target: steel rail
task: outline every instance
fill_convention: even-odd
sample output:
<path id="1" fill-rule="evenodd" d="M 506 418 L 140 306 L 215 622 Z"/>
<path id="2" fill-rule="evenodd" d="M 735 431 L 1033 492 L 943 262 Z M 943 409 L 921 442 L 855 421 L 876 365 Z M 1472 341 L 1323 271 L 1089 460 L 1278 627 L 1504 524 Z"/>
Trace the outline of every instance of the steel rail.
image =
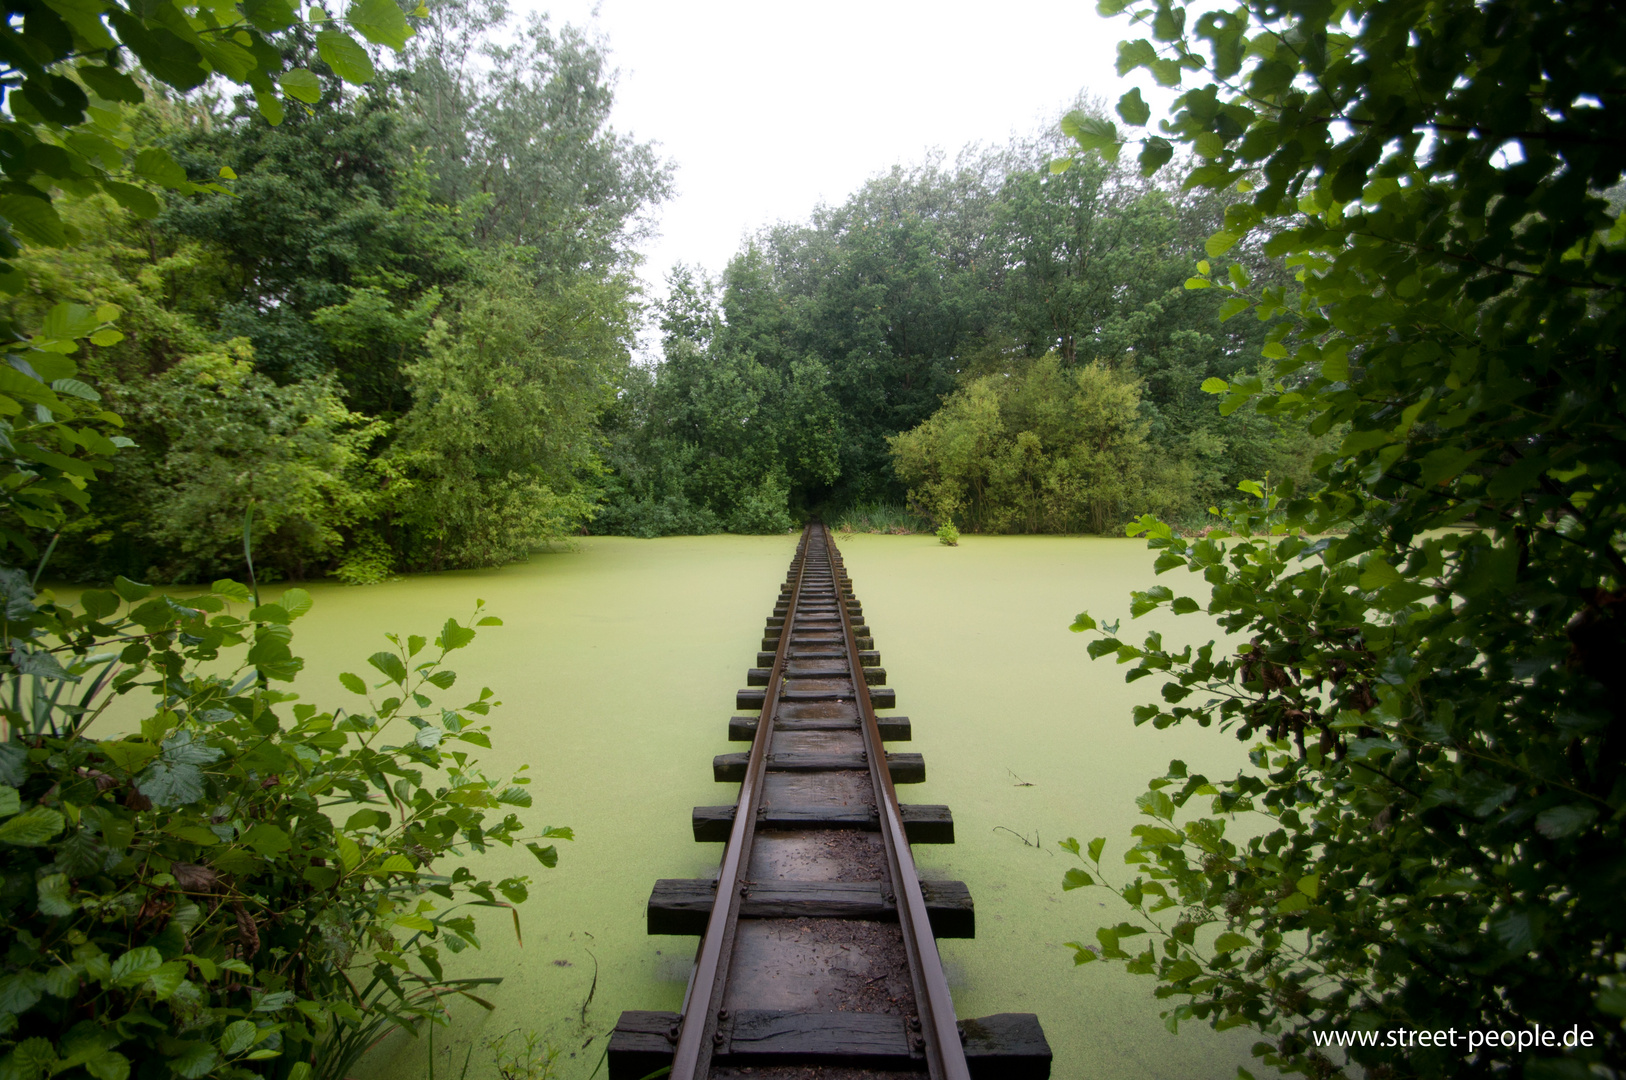
<path id="1" fill-rule="evenodd" d="M 852 673 L 871 778 L 874 785 L 881 835 L 891 875 L 897 913 L 910 964 L 921 1029 L 917 1036 L 917 1048 L 925 1050 L 931 1080 L 971 1080 L 952 1002 L 899 807 L 875 713 L 861 669 L 851 615 L 843 593 L 844 570 L 826 530 L 826 554 L 836 589 L 849 668 Z"/>
<path id="2" fill-rule="evenodd" d="M 740 906 L 742 883 L 754 837 L 773 726 L 773 719 L 788 654 L 794 618 L 806 572 L 814 526 L 805 527 L 796 555 L 796 578 L 786 609 L 774 662 L 768 683 L 718 880 L 717 893 L 685 997 L 670 1077 L 674 1080 L 702 1080 L 708 1075 L 726 988 Z"/>

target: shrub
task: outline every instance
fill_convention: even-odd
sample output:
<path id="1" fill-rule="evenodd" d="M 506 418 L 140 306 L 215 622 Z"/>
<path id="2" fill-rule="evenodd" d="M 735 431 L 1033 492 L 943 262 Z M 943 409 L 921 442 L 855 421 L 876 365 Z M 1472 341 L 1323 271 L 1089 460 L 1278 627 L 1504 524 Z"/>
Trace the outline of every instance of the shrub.
<path id="1" fill-rule="evenodd" d="M 1189 482 L 1181 468 L 1161 455 L 1147 437 L 1147 424 L 1140 416 L 1140 383 L 1123 372 L 1098 362 L 1069 372 L 1055 356 L 1046 356 L 1020 375 L 982 377 L 950 396 L 941 409 L 921 425 L 888 440 L 898 476 L 910 485 L 909 501 L 925 508 L 937 522 L 955 516 L 975 532 L 1105 532 L 1139 512 L 1177 510 L 1185 503 Z"/>
<path id="2" fill-rule="evenodd" d="M 951 522 L 938 528 L 935 534 L 940 544 L 947 546 L 958 546 L 960 535 L 958 530 Z"/>
<path id="3" fill-rule="evenodd" d="M 457 681 L 445 660 L 497 619 L 476 612 L 469 627 L 449 619 L 435 638 L 387 636 L 391 647 L 368 658 L 376 683 L 342 674 L 355 708 L 322 709 L 283 689 L 304 666 L 291 650 L 292 623 L 312 606 L 308 593 L 290 588 L 274 603 L 258 603 L 242 584 L 219 580 L 206 595 L 180 600 L 120 577 L 112 590 L 87 590 L 77 609 L 35 591 L 21 570 L 0 570 L 4 630 L 14 649 L 0 659 L 0 695 L 8 738 L 0 747 L 0 931 L 11 945 L 0 960 L 0 1075 L 28 1080 L 80 1067 L 98 1080 L 126 1080 L 134 1063 L 151 1076 L 337 1078 L 385 1031 L 439 1017 L 446 998 L 499 980 L 445 976 L 442 956 L 477 944 L 473 907 L 511 908 L 526 899 L 529 879 L 482 880 L 468 861 L 438 866 L 455 854 L 523 843 L 545 867 L 556 864 L 557 850 L 536 841 L 571 834 L 551 827 L 526 837 L 514 809 L 531 805 L 527 776 L 490 779 L 476 767 L 471 751 L 491 746 L 484 718 L 497 703 L 487 688 L 451 709 L 432 701 Z M 89 732 L 118 698 L 145 691 L 154 695 L 131 734 L 94 739 Z"/>

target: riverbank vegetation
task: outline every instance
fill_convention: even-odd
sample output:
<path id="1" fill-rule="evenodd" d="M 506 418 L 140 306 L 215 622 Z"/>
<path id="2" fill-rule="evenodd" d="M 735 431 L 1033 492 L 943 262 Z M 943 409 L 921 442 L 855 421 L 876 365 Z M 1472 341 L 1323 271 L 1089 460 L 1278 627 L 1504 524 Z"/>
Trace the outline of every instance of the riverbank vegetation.
<path id="1" fill-rule="evenodd" d="M 367 467 L 376 421 L 348 410 L 336 371 L 312 370 L 281 381 L 254 365 L 253 336 L 211 336 L 203 316 L 231 312 L 233 292 L 289 272 L 285 261 L 227 257 L 234 229 L 253 224 L 253 203 L 189 203 L 184 196 L 227 190 L 183 167 L 189 140 L 265 135 L 262 123 L 288 120 L 284 99 L 319 101 L 324 78 L 299 62 L 326 64 L 328 92 L 341 97 L 378 75 L 362 40 L 400 51 L 415 31 L 389 0 L 359 0 L 338 20 L 315 8 L 307 22 L 284 4 L 222 9 L 157 2 L 133 11 L 113 3 L 33 8 L 6 31 L 0 248 L 7 360 L 0 383 L 0 734 L 0 1075 L 27 1080 L 59 1075 L 338 1080 L 385 1034 L 445 1022 L 448 999 L 471 999 L 500 978 L 447 976 L 441 958 L 481 944 L 472 908 L 514 908 L 528 897 L 528 875 L 483 878 L 470 857 L 517 843 L 548 868 L 569 829 L 526 830 L 513 809 L 532 804 L 526 765 L 499 779 L 480 771 L 473 752 L 490 746 L 491 689 L 436 704 L 458 679 L 445 660 L 498 618 L 447 619 L 435 635 L 383 635 L 390 646 L 365 659 L 373 676 L 339 675 L 351 704 L 325 710 L 282 688 L 302 672 L 291 626 L 314 602 L 297 586 L 263 600 L 252 559 L 257 541 L 285 566 L 331 545 L 369 509 L 345 482 Z M 248 584 L 225 577 L 184 600 L 122 575 L 66 604 L 38 582 L 57 551 L 83 573 L 109 512 L 131 515 L 126 545 L 150 540 L 192 559 L 185 573 L 200 573 L 233 541 Z M 208 83 L 247 88 L 230 119 L 165 96 Z M 440 443 L 440 462 L 468 455 L 480 442 L 469 426 Z M 421 367 L 453 369 L 468 339 L 426 351 Z M 208 244 L 176 222 L 196 211 L 215 213 Z M 298 313 L 287 290 L 243 316 Z M 489 296 L 481 290 L 453 313 L 466 331 Z M 132 175 L 183 197 L 163 207 Z M 127 48 L 148 66 L 133 76 L 121 70 Z M 211 164 L 205 176 L 236 180 L 236 167 Z"/>
<path id="2" fill-rule="evenodd" d="M 1184 190 L 1181 168 L 1146 177 L 1122 163 L 1092 160 L 1058 175 L 1049 164 L 1065 152 L 1059 132 L 879 175 L 840 206 L 818 208 L 807 222 L 780 224 L 753 237 L 716 280 L 680 266 L 660 311 L 664 360 L 635 379 L 609 417 L 609 507 L 592 528 L 643 535 L 745 525 L 739 507 L 772 503 L 796 517 L 819 512 L 836 521 L 853 506 L 888 501 L 934 522 L 993 532 L 1105 531 L 1148 509 L 1194 519 L 1243 479 L 1267 472 L 1306 478 L 1318 439 L 1247 408 L 1222 421 L 1201 384 L 1254 372 L 1272 320 L 1218 320 L 1222 296 L 1185 289 L 1235 193 Z M 1292 291 L 1292 275 L 1253 245 L 1211 262 L 1212 271 Z M 1070 406 L 1042 402 L 1059 393 Z"/>
<path id="3" fill-rule="evenodd" d="M 1225 415 L 1244 411 L 1332 439 L 1306 483 L 1247 484 L 1208 538 L 1192 540 L 1149 513 L 1133 527 L 1157 553 L 1156 571 L 1201 574 L 1191 597 L 1166 584 L 1134 593 L 1129 615 L 1205 613 L 1235 644 L 1175 645 L 1167 626 L 1134 644 L 1121 622 L 1078 616 L 1092 656 L 1132 665 L 1127 679 L 1162 676 L 1161 698 L 1133 710 L 1136 724 L 1216 726 L 1251 744 L 1252 766 L 1227 779 L 1176 759 L 1137 802 L 1147 818 L 1124 849 L 1106 837 L 1062 845 L 1085 864 L 1068 871 L 1065 888 L 1113 884 L 1128 916 L 1073 946 L 1080 964 L 1106 958 L 1155 979 L 1171 1031 L 1185 1021 L 1256 1029 L 1264 1065 L 1309 1077 L 1603 1077 L 1626 1073 L 1626 709 L 1626 498 L 1621 347 L 1626 315 L 1626 223 L 1619 196 L 1626 155 L 1619 90 L 1626 68 L 1608 43 L 1626 34 L 1626 12 L 1523 0 L 1365 0 L 1336 8 L 1249 3 L 1223 13 L 1200 4 L 1101 2 L 1150 35 L 1120 45 L 1120 67 L 1184 90 L 1156 135 L 1138 89 L 1123 97 L 1116 122 L 1078 115 L 1069 122 L 1083 160 L 1133 150 L 1153 170 L 1181 143 L 1202 161 L 1187 183 L 1240 193 L 1206 246 L 1213 257 L 1254 241 L 1297 273 L 1295 290 L 1205 268 L 1190 285 L 1225 299 L 1223 315 L 1254 312 L 1270 326 L 1263 369 L 1209 382 Z M 1451 1045 L 1401 1035 L 1451 1031 Z"/>
<path id="4" fill-rule="evenodd" d="M 363 87 L 345 83 L 309 32 L 279 37 L 281 62 L 304 73 L 273 127 L 247 90 L 210 84 L 185 96 L 136 70 L 131 87 L 140 104 L 104 103 L 126 138 L 163 153 L 175 181 L 219 188 L 206 196 L 127 199 L 67 183 L 53 200 L 73 243 L 31 245 L 12 263 L 19 280 L 8 313 L 27 332 L 62 302 L 117 312 L 117 333 L 83 345 L 80 374 L 123 421 L 128 445 L 106 465 L 85 513 L 66 524 L 51 563 L 55 572 L 86 580 L 204 581 L 242 568 L 240 522 L 249 502 L 256 508 L 253 542 L 264 571 L 294 579 L 327 573 L 362 582 L 394 571 L 500 564 L 583 526 L 599 501 L 598 419 L 625 377 L 637 309 L 630 248 L 668 187 L 668 169 L 651 150 L 610 128 L 611 84 L 602 51 L 575 31 L 508 15 L 500 5 L 448 0 L 411 17 L 419 32 Z"/>

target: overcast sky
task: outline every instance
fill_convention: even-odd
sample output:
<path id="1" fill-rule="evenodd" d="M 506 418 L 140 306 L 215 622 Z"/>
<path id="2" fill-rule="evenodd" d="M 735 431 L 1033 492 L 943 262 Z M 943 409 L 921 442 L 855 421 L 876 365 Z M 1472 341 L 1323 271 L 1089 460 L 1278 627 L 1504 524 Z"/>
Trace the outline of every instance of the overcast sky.
<path id="1" fill-rule="evenodd" d="M 1128 24 L 1097 17 L 1092 0 L 1018 0 L 1002 5 L 945 0 L 827 0 L 818 4 L 744 0 L 518 0 L 517 6 L 549 11 L 553 24 L 570 23 L 605 39 L 619 77 L 614 123 L 619 130 L 659 143 L 662 155 L 676 163 L 676 195 L 659 210 L 660 236 L 645 245 L 644 276 L 656 289 L 673 262 L 684 261 L 718 273 L 746 234 L 778 220 L 803 220 L 819 201 L 839 203 L 868 177 L 899 163 L 919 162 L 932 147 L 953 153 L 972 142 L 991 143 L 1053 123 L 1081 91 L 1115 99 L 1127 86 L 1114 73 L 1115 46 Z"/>

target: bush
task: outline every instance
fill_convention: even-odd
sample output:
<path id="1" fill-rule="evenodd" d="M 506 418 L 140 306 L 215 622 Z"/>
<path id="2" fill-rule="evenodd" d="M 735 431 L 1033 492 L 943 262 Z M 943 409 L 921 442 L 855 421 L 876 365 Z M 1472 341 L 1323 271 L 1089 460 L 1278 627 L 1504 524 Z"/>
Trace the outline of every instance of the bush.
<path id="1" fill-rule="evenodd" d="M 485 688 L 457 708 L 436 707 L 431 697 L 456 683 L 446 658 L 498 619 L 476 613 L 469 627 L 449 619 L 433 642 L 415 634 L 368 658 L 377 682 L 341 675 L 356 707 L 322 710 L 273 685 L 292 682 L 304 665 L 291 651 L 292 623 L 312 606 L 309 595 L 296 588 L 263 605 L 235 581 L 217 581 L 208 594 L 178 601 L 127 579 L 83 594 L 77 609 L 35 593 L 25 573 L 0 568 L 4 630 L 14 649 L 0 660 L 7 741 L 0 744 L 0 931 L 11 944 L 0 963 L 0 1075 L 29 1080 L 80 1067 L 98 1080 L 125 1080 L 134 1064 L 150 1076 L 339 1078 L 384 1031 L 438 1018 L 445 999 L 499 980 L 448 978 L 442 956 L 478 944 L 473 907 L 511 908 L 526 899 L 529 879 L 484 880 L 455 853 L 523 843 L 545 867 L 556 864 L 557 850 L 536 841 L 571 834 L 551 827 L 526 837 L 514 809 L 531 805 L 527 776 L 488 779 L 470 753 L 491 746 L 484 718 L 497 703 Z M 87 735 L 115 700 L 143 690 L 154 696 L 133 733 L 96 740 Z"/>
<path id="2" fill-rule="evenodd" d="M 1118 115 L 1144 132 L 1141 161 L 1154 169 L 1184 143 L 1204 160 L 1187 184 L 1235 194 L 1208 254 L 1255 246 L 1294 270 L 1300 295 L 1200 261 L 1188 288 L 1220 290 L 1223 315 L 1273 320 L 1261 372 L 1205 382 L 1227 416 L 1244 409 L 1340 439 L 1313 462 L 1315 487 L 1243 485 L 1251 500 L 1226 509 L 1222 531 L 1195 542 L 1143 518 L 1158 573 L 1187 570 L 1188 596 L 1163 583 L 1132 595 L 1130 614 L 1205 612 L 1223 640 L 1172 644 L 1161 629 L 1129 643 L 1110 625 L 1088 650 L 1163 684 L 1159 696 L 1134 710 L 1135 723 L 1219 727 L 1252 744 L 1251 767 L 1211 780 L 1175 761 L 1139 800 L 1126 923 L 1097 930 L 1101 954 L 1156 979 L 1171 1029 L 1184 1020 L 1256 1028 L 1264 1064 L 1311 1077 L 1621 1077 L 1626 1067 L 1626 519 L 1623 339 L 1626 335 L 1626 220 L 1616 199 L 1626 168 L 1619 95 L 1626 9 L 1517 0 L 1213 6 L 1102 0 L 1155 32 L 1119 47 L 1123 66 L 1187 88 L 1157 125 L 1137 89 L 1124 96 Z M 1329 1053 L 1318 1041 L 1331 1032 L 1452 1031 L 1530 1035 L 1538 1028 L 1588 1036 L 1581 1046 L 1447 1047 L 1391 1037 Z M 1080 146 L 1121 151 L 1114 122 L 1073 117 Z M 1100 840 L 1068 879 L 1084 886 L 1099 872 Z"/>
<path id="3" fill-rule="evenodd" d="M 958 546 L 960 534 L 957 528 L 951 523 L 944 525 L 937 529 L 935 534 L 940 544 L 947 546 Z"/>
<path id="4" fill-rule="evenodd" d="M 895 470 L 910 487 L 910 503 L 924 508 L 939 522 L 955 517 L 977 532 L 1105 532 L 1138 512 L 1179 510 L 1187 501 L 1188 477 L 1147 439 L 1147 424 L 1140 416 L 1140 383 L 1125 373 L 1099 362 L 1068 372 L 1052 354 L 1036 362 L 1023 374 L 982 377 L 950 396 L 926 422 L 889 440 Z"/>

